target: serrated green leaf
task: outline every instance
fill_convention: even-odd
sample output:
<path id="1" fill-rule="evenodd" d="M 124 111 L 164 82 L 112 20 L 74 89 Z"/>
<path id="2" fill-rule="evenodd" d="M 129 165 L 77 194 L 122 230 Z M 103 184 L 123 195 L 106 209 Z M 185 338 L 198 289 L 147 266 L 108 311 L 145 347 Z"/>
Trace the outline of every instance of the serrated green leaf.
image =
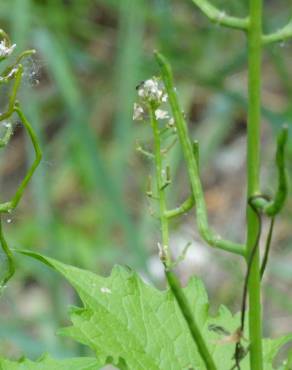
<path id="1" fill-rule="evenodd" d="M 183 318 L 170 290 L 160 291 L 143 282 L 139 276 L 132 270 L 118 266 L 113 269 L 110 277 L 101 277 L 91 272 L 67 265 L 50 258 L 29 252 L 21 252 L 40 260 L 58 271 L 69 281 L 79 294 L 85 307 L 79 308 L 71 308 L 70 314 L 73 325 L 60 331 L 61 334 L 69 336 L 93 349 L 103 365 L 110 356 L 113 364 L 118 364 L 120 359 L 124 359 L 128 370 L 165 370 L 175 370 L 190 369 L 201 370 L 205 368 Z M 221 327 L 233 334 L 239 326 L 239 315 L 233 316 L 226 307 L 221 306 L 217 315 L 213 317 L 209 315 L 209 307 L 207 294 L 201 281 L 197 278 L 192 278 L 184 290 L 195 316 L 197 323 L 214 358 L 218 370 L 229 370 L 233 364 L 234 343 L 228 343 L 225 337 L 209 329 L 210 325 Z M 264 370 L 273 370 L 272 362 L 280 347 L 292 339 L 292 334 L 275 340 L 268 339 L 264 341 Z M 241 370 L 249 370 L 249 359 L 247 355 L 241 363 Z"/>
<path id="2" fill-rule="evenodd" d="M 50 356 L 46 355 L 41 358 L 38 361 L 34 362 L 28 359 L 22 359 L 18 361 L 12 361 L 5 359 L 0 359 L 0 370 L 96 370 L 100 369 L 100 365 L 95 358 L 78 358 L 58 360 L 53 360 Z"/>

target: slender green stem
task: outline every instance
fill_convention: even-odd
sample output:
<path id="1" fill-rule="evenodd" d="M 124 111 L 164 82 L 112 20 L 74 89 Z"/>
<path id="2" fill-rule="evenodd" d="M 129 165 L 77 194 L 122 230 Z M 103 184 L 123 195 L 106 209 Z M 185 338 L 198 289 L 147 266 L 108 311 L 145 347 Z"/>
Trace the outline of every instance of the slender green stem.
<path id="1" fill-rule="evenodd" d="M 169 98 L 170 105 L 177 129 L 178 134 L 187 166 L 192 191 L 196 205 L 196 210 L 198 229 L 201 236 L 209 245 L 215 247 L 243 256 L 245 255 L 245 246 L 228 240 L 223 239 L 209 227 L 205 201 L 201 183 L 197 157 L 195 153 L 197 150 L 197 144 L 192 144 L 189 135 L 186 123 L 181 109 L 178 102 L 175 87 L 174 89 L 172 74 L 170 66 L 164 57 L 160 53 L 156 52 L 155 55 L 159 64 L 162 76 Z"/>
<path id="2" fill-rule="evenodd" d="M 205 363 L 206 369 L 211 370 L 216 370 L 217 368 L 211 356 L 204 340 L 196 323 L 194 319 L 194 315 L 189 306 L 189 304 L 184 294 L 181 286 L 175 274 L 171 270 L 166 270 L 165 272 L 169 286 L 170 286 L 182 313 L 186 321 L 193 339 L 197 346 L 200 354 L 203 359 Z"/>
<path id="3" fill-rule="evenodd" d="M 247 180 L 248 184 L 247 195 L 248 199 L 260 192 L 259 180 L 260 166 L 260 132 L 261 110 L 261 73 L 262 51 L 262 0 L 249 0 L 250 16 L 250 26 L 248 34 L 248 68 L 249 84 L 248 89 L 249 97 L 247 147 Z M 249 297 L 249 324 L 250 346 L 250 364 L 251 370 L 263 370 L 262 339 L 262 323 L 261 300 L 260 277 L 260 264 L 259 251 L 257 247 L 250 268 L 250 272 L 248 285 Z M 247 261 L 249 261 L 258 233 L 259 226 L 257 221 L 257 216 L 248 203 L 247 210 Z"/>
<path id="4" fill-rule="evenodd" d="M 27 131 L 30 138 L 32 142 L 35 152 L 35 159 L 27 173 L 25 177 L 22 181 L 16 192 L 10 201 L 0 204 L 0 213 L 12 211 L 18 204 L 23 194 L 23 193 L 40 162 L 42 157 L 42 153 L 35 133 L 33 129 L 21 110 L 17 103 L 13 111 L 17 113 L 22 123 Z"/>
<path id="5" fill-rule="evenodd" d="M 159 204 L 160 216 L 162 239 L 162 250 L 164 254 L 165 262 L 167 266 L 170 264 L 169 245 L 169 238 L 168 221 L 166 216 L 165 218 L 166 208 L 166 198 L 164 188 L 163 171 L 163 167 L 161 151 L 161 142 L 160 138 L 159 125 L 157 120 L 155 116 L 155 109 L 150 104 L 149 108 L 151 125 L 152 126 L 154 141 L 154 154 L 156 171 L 157 193 Z"/>
<path id="6" fill-rule="evenodd" d="M 254 199 L 253 204 L 263 213 L 270 217 L 276 216 L 282 209 L 285 203 L 287 197 L 288 189 L 288 180 L 285 162 L 285 150 L 287 142 L 288 136 L 288 129 L 287 125 L 283 125 L 282 129 L 278 135 L 277 144 L 276 159 L 275 161 L 278 173 L 278 180 L 277 189 L 275 193 L 274 198 L 271 200 L 259 196 Z"/>
<path id="7" fill-rule="evenodd" d="M 288 136 L 288 128 L 285 124 L 278 137 L 277 144 L 276 160 L 276 164 L 278 171 L 278 187 L 275 195 L 273 200 L 267 204 L 265 208 L 264 207 L 264 212 L 269 216 L 274 216 L 280 212 L 284 205 L 285 201 L 287 197 L 288 189 L 288 183 L 285 162 L 285 147 L 287 142 Z"/>
<path id="8" fill-rule="evenodd" d="M 263 278 L 264 274 L 268 261 L 269 254 L 270 250 L 273 232 L 274 228 L 275 220 L 275 216 L 271 217 L 271 220 L 268 234 L 265 247 L 264 255 L 261 266 L 260 271 L 261 281 Z"/>
<path id="9" fill-rule="evenodd" d="M 0 243 L 3 250 L 5 254 L 7 261 L 8 268 L 1 280 L 0 283 L 0 293 L 1 295 L 1 290 L 9 280 L 14 274 L 15 270 L 15 265 L 13 255 L 5 239 L 3 234 L 2 223 L 2 218 L 0 214 Z"/>
<path id="10" fill-rule="evenodd" d="M 2 78 L 4 79 L 8 76 L 11 75 L 12 70 L 16 68 L 18 69 L 18 67 L 20 64 L 21 60 L 32 55 L 36 53 L 36 50 L 32 49 L 29 50 L 27 50 L 18 55 L 18 56 L 14 63 L 10 65 L 6 68 L 2 74 Z"/>
<path id="11" fill-rule="evenodd" d="M 1 121 L 11 116 L 13 112 L 15 103 L 16 101 L 17 94 L 19 89 L 22 77 L 23 69 L 22 65 L 19 65 L 15 74 L 15 81 L 13 86 L 12 93 L 9 99 L 8 108 L 6 112 L 0 114 L 0 121 Z"/>
<path id="12" fill-rule="evenodd" d="M 8 143 L 13 133 L 13 131 L 12 124 L 10 122 L 6 122 L 6 126 L 5 128 L 6 130 L 4 136 L 3 134 L 3 138 L 0 138 L 0 148 L 1 148 L 5 147 Z"/>
<path id="13" fill-rule="evenodd" d="M 27 185 L 34 173 L 40 162 L 42 157 L 42 153 L 35 133 L 32 127 L 26 118 L 18 105 L 16 105 L 14 109 L 14 110 L 18 115 L 23 125 L 27 131 L 30 138 L 32 142 L 35 152 L 35 159 L 23 180 L 17 190 L 11 201 L 11 208 L 14 209 L 18 204 Z"/>
<path id="14" fill-rule="evenodd" d="M 215 23 L 226 27 L 238 29 L 245 30 L 248 28 L 249 24 L 249 19 L 247 18 L 239 18 L 231 16 L 228 16 L 225 12 L 220 10 L 211 4 L 209 1 L 205 0 L 192 0 L 210 20 Z"/>
<path id="15" fill-rule="evenodd" d="M 292 38 L 292 18 L 288 23 L 287 25 L 286 25 L 281 29 L 277 31 L 267 35 L 263 35 L 262 38 L 262 43 L 266 45 L 271 43 L 284 41 L 289 39 Z"/>
<path id="16" fill-rule="evenodd" d="M 182 215 L 187 212 L 193 207 L 195 203 L 194 198 L 193 196 L 190 196 L 178 207 L 171 210 L 169 210 L 165 212 L 165 216 L 169 219 Z"/>
<path id="17" fill-rule="evenodd" d="M 7 260 L 8 267 L 0 281 L 0 287 L 2 288 L 12 276 L 15 270 L 13 255 L 3 235 L 1 214 L 7 212 L 11 212 L 18 204 L 28 183 L 33 175 L 40 162 L 42 155 L 37 138 L 31 126 L 22 112 L 16 100 L 18 91 L 20 86 L 23 74 L 23 67 L 20 63 L 22 59 L 34 53 L 34 50 L 27 50 L 20 54 L 15 61 L 6 68 L 1 74 L 0 85 L 7 83 L 13 80 L 13 84 L 11 93 L 9 97 L 8 107 L 6 111 L 0 114 L 0 121 L 4 121 L 5 119 L 9 118 L 15 113 L 17 114 L 28 133 L 29 136 L 33 144 L 36 155 L 35 159 L 12 199 L 10 201 L 0 204 L 0 243 Z M 8 143 L 13 133 L 13 129 L 10 122 L 6 122 L 6 131 L 4 135 L 0 140 L 0 148 L 5 147 Z M 5 43 L 5 47 L 12 47 L 11 42 L 8 36 L 4 31 L 0 29 L 0 39 L 4 40 Z M 0 61 L 7 58 L 11 53 L 6 53 L 8 54 L 1 57 Z"/>
<path id="18" fill-rule="evenodd" d="M 162 244 L 160 252 L 160 257 L 164 264 L 165 268 L 165 273 L 169 286 L 180 309 L 185 319 L 193 339 L 204 362 L 207 370 L 216 370 L 216 367 L 201 333 L 195 321 L 193 313 L 190 308 L 181 286 L 176 276 L 171 270 L 172 265 L 169 250 L 169 233 L 166 203 L 165 191 L 163 175 L 162 151 L 160 133 L 159 128 L 159 124 L 155 116 L 155 107 L 150 104 L 149 106 L 150 118 L 154 139 L 154 151 L 156 175 L 157 187 L 157 192 L 159 200 L 160 219 L 161 223 L 162 240 Z"/>

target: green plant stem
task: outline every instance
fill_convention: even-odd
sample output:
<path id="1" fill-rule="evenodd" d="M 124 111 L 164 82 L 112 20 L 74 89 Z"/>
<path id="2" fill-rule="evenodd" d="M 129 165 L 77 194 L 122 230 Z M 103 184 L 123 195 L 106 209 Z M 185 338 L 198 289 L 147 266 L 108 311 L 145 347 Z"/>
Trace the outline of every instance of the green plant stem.
<path id="1" fill-rule="evenodd" d="M 31 140 L 34 148 L 35 154 L 35 159 L 14 195 L 10 201 L 0 204 L 0 213 L 10 212 L 15 209 L 19 202 L 22 196 L 24 191 L 33 175 L 36 169 L 40 163 L 42 157 L 42 153 L 35 133 L 33 129 L 21 110 L 18 104 L 15 104 L 13 112 L 17 113 Z"/>
<path id="2" fill-rule="evenodd" d="M 172 266 L 169 250 L 169 234 L 168 219 L 166 215 L 167 211 L 166 203 L 165 190 L 163 176 L 162 150 L 161 143 L 159 124 L 155 116 L 155 107 L 150 104 L 149 106 L 150 118 L 154 139 L 154 150 L 155 164 L 157 188 L 157 192 L 159 200 L 160 220 L 161 224 L 162 244 L 160 252 L 160 256 L 165 268 L 165 273 L 169 286 L 180 309 L 183 316 L 184 316 L 192 337 L 205 364 L 207 370 L 216 370 L 216 367 L 201 333 L 196 323 L 192 312 L 178 280 L 174 273 L 170 270 L 171 264 Z"/>
<path id="3" fill-rule="evenodd" d="M 180 142 L 187 166 L 188 173 L 191 185 L 193 195 L 196 205 L 196 213 L 198 226 L 198 230 L 202 238 L 211 246 L 221 249 L 243 256 L 245 255 L 245 246 L 222 238 L 209 227 L 207 211 L 199 172 L 197 150 L 198 152 L 197 144 L 193 144 L 190 139 L 187 126 L 181 109 L 179 105 L 173 82 L 171 67 L 164 57 L 159 53 L 155 51 L 155 55 L 161 70 L 162 77 L 167 91 L 172 112 L 175 122 Z"/>
<path id="4" fill-rule="evenodd" d="M 16 101 L 17 94 L 19 89 L 22 77 L 23 72 L 23 68 L 22 65 L 19 65 L 15 74 L 15 81 L 13 86 L 11 95 L 9 99 L 8 108 L 6 112 L 0 114 L 0 121 L 2 121 L 7 118 L 11 116 L 13 113 L 14 106 Z"/>
<path id="5" fill-rule="evenodd" d="M 206 369 L 211 370 L 216 370 L 217 368 L 210 354 L 205 342 L 195 321 L 193 316 L 193 312 L 190 309 L 189 304 L 184 294 L 181 286 L 175 274 L 171 270 L 166 270 L 165 272 L 169 286 L 170 286 L 172 291 L 189 328 L 192 337 L 198 348 L 198 350 L 205 363 Z"/>
<path id="6" fill-rule="evenodd" d="M 290 38 L 292 38 L 292 18 L 283 28 L 277 31 L 267 35 L 263 35 L 262 38 L 262 42 L 264 45 L 276 42 L 279 42 L 287 40 Z"/>
<path id="7" fill-rule="evenodd" d="M 260 271 L 261 281 L 263 278 L 264 274 L 268 261 L 271 244 L 273 232 L 275 221 L 275 217 L 274 215 L 271 219 L 269 230 L 267 237 L 266 243 L 265 250 L 261 266 Z"/>
<path id="8" fill-rule="evenodd" d="M 248 75 L 249 79 L 248 88 L 248 101 L 249 99 L 247 138 L 247 199 L 253 196 L 260 193 L 259 179 L 260 167 L 260 138 L 261 104 L 261 73 L 262 51 L 262 0 L 249 0 L 250 16 L 250 25 L 248 35 Z M 249 298 L 249 326 L 250 348 L 250 366 L 251 370 L 263 370 L 262 339 L 262 323 L 261 300 L 260 277 L 260 265 L 259 250 L 257 248 L 250 267 L 250 274 L 248 286 Z M 247 207 L 247 254 L 246 258 L 248 262 L 253 249 L 258 233 L 258 223 L 257 216 L 249 205 Z"/>
<path id="9" fill-rule="evenodd" d="M 153 132 L 154 142 L 154 153 L 156 174 L 157 190 L 157 195 L 159 202 L 160 218 L 162 238 L 162 249 L 164 261 L 166 265 L 170 265 L 169 244 L 169 238 L 168 221 L 165 215 L 166 211 L 166 198 L 164 189 L 163 172 L 163 167 L 161 149 L 161 144 L 159 128 L 158 122 L 155 116 L 155 109 L 150 105 L 149 109 L 150 113 L 150 119 Z"/>
<path id="10" fill-rule="evenodd" d="M 169 210 L 165 212 L 165 216 L 169 219 L 182 215 L 189 211 L 193 207 L 195 203 L 194 198 L 193 196 L 189 196 L 179 207 L 177 207 L 171 210 Z"/>
<path id="11" fill-rule="evenodd" d="M 269 203 L 268 203 L 264 209 L 264 212 L 270 217 L 274 216 L 279 213 L 282 209 L 286 200 L 288 191 L 288 183 L 285 162 L 285 147 L 287 142 L 288 136 L 288 126 L 284 125 L 278 137 L 277 144 L 276 160 L 276 164 L 278 171 L 278 187 L 275 194 L 274 199 Z"/>
<path id="12" fill-rule="evenodd" d="M 249 23 L 249 19 L 247 18 L 239 18 L 231 16 L 228 16 L 225 12 L 220 10 L 211 4 L 209 1 L 205 0 L 192 0 L 210 20 L 215 23 L 226 27 L 238 29 L 245 30 L 248 28 Z"/>
<path id="13" fill-rule="evenodd" d="M 3 277 L 1 278 L 0 283 L 0 293 L 1 295 L 1 291 L 5 286 L 5 285 L 10 279 L 14 274 L 15 270 L 15 265 L 13 255 L 5 239 L 3 234 L 2 223 L 2 218 L 0 214 L 0 240 L 1 246 L 5 254 L 7 261 L 8 268 Z"/>
<path id="14" fill-rule="evenodd" d="M 254 206 L 256 207 L 263 213 L 270 217 L 276 216 L 282 209 L 285 203 L 287 197 L 288 191 L 288 180 L 285 162 L 285 152 L 288 136 L 288 126 L 284 124 L 277 138 L 277 144 L 276 159 L 275 161 L 278 173 L 278 180 L 277 189 L 274 196 L 272 200 L 268 200 L 264 197 L 256 197 L 253 202 Z"/>
<path id="15" fill-rule="evenodd" d="M 13 133 L 13 130 L 12 125 L 13 124 L 7 123 L 5 135 L 4 133 L 3 138 L 0 138 L 0 148 L 1 148 L 5 147 L 8 143 Z"/>

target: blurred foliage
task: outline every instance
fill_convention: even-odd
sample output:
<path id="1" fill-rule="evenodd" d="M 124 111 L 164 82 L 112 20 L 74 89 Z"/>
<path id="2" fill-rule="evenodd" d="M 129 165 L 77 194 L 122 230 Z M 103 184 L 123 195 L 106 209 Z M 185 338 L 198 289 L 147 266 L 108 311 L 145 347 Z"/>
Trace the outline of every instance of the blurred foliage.
<path id="1" fill-rule="evenodd" d="M 25 64 L 26 77 L 21 96 L 25 111 L 41 139 L 45 158 L 18 212 L 9 216 L 7 227 L 8 239 L 12 246 L 36 250 L 66 262 L 101 273 L 108 272 L 113 263 L 124 263 L 142 271 L 147 279 L 155 280 L 148 262 L 151 255 L 156 253 L 156 238 L 158 225 L 149 213 L 149 205 L 144 195 L 150 164 L 135 153 L 136 140 L 150 146 L 150 133 L 147 127 L 132 123 L 132 108 L 136 83 L 158 72 L 152 56 L 153 49 L 160 49 L 168 56 L 173 65 L 180 94 L 191 128 L 202 144 L 201 162 L 206 179 L 208 205 L 218 213 L 227 211 L 225 219 L 229 219 L 227 206 L 222 210 L 221 193 L 216 185 L 229 180 L 211 175 L 218 154 L 235 143 L 245 132 L 246 114 L 246 43 L 240 32 L 234 32 L 212 25 L 195 8 L 190 0 L 12 0 L 0 2 L 1 27 L 10 33 L 19 51 L 31 46 L 38 51 L 37 57 Z M 19 259 L 17 276 L 10 285 L 0 303 L 0 354 L 16 356 L 22 354 L 35 358 L 42 352 L 49 351 L 52 355 L 83 354 L 84 348 L 54 337 L 54 329 L 64 322 L 66 302 L 77 300 L 62 280 L 41 266 Z M 274 172 L 273 164 L 274 146 L 273 139 L 282 122 L 292 123 L 292 96 L 291 43 L 271 46 L 266 52 L 263 67 L 263 105 L 264 169 L 265 191 L 273 190 Z M 292 200 L 291 196 L 281 221 L 266 294 L 275 301 L 271 312 L 281 316 L 291 316 L 292 306 L 286 299 L 287 289 L 291 288 L 291 244 Z M 13 141 L 1 158 L 1 198 L 6 199 L 18 182 L 33 154 L 21 130 L 17 126 Z M 242 274 L 237 266 L 220 254 L 214 264 L 228 271 L 220 288 L 211 290 L 216 303 L 223 300 L 237 308 L 236 302 L 240 294 L 235 291 Z M 266 30 L 276 29 L 287 20 L 292 11 L 289 0 L 266 1 Z M 173 204 L 188 194 L 179 150 L 175 149 L 171 161 L 175 180 L 171 191 Z M 216 4 L 235 14 L 246 15 L 246 1 L 213 0 Z M 230 220 L 223 220 L 225 231 L 235 237 L 244 237 Z M 237 198 L 244 199 L 244 188 L 235 188 L 235 207 L 241 204 Z M 282 324 L 277 327 L 267 321 L 266 331 L 279 333 Z M 289 150 L 289 168 L 291 173 L 292 145 L 291 134 Z M 215 191 L 210 192 L 215 182 Z M 174 225 L 176 231 L 181 225 Z"/>

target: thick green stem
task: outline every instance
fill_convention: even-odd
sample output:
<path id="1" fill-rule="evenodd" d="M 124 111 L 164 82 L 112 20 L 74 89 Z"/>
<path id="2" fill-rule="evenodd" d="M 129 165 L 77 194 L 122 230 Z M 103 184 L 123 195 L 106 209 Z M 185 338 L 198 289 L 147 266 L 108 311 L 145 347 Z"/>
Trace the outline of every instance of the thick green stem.
<path id="1" fill-rule="evenodd" d="M 256 195 L 260 190 L 259 182 L 260 164 L 260 132 L 261 110 L 261 74 L 262 52 L 262 0 L 249 0 L 250 14 L 250 25 L 248 35 L 248 63 L 249 87 L 248 85 L 249 97 L 248 126 L 247 151 L 247 180 L 248 184 L 247 195 L 248 199 L 252 196 Z M 250 364 L 251 370 L 263 370 L 262 339 L 262 323 L 261 300 L 260 277 L 260 263 L 259 250 L 257 249 L 252 262 L 248 287 L 249 295 L 249 325 L 250 347 Z M 247 261 L 248 261 L 257 237 L 259 227 L 257 217 L 249 205 L 247 208 Z"/>
<path id="2" fill-rule="evenodd" d="M 185 319 L 193 339 L 204 362 L 207 370 L 216 370 L 216 367 L 202 335 L 195 321 L 193 313 L 190 308 L 181 286 L 176 276 L 171 270 L 171 260 L 169 250 L 169 232 L 167 212 L 165 192 L 163 169 L 161 140 L 158 121 L 155 116 L 155 108 L 150 104 L 149 106 L 150 118 L 154 139 L 154 152 L 156 172 L 157 190 L 159 201 L 159 206 L 162 237 L 162 244 L 160 253 L 160 257 L 164 264 L 165 268 L 165 274 L 170 288 L 181 311 L 181 312 Z"/>

